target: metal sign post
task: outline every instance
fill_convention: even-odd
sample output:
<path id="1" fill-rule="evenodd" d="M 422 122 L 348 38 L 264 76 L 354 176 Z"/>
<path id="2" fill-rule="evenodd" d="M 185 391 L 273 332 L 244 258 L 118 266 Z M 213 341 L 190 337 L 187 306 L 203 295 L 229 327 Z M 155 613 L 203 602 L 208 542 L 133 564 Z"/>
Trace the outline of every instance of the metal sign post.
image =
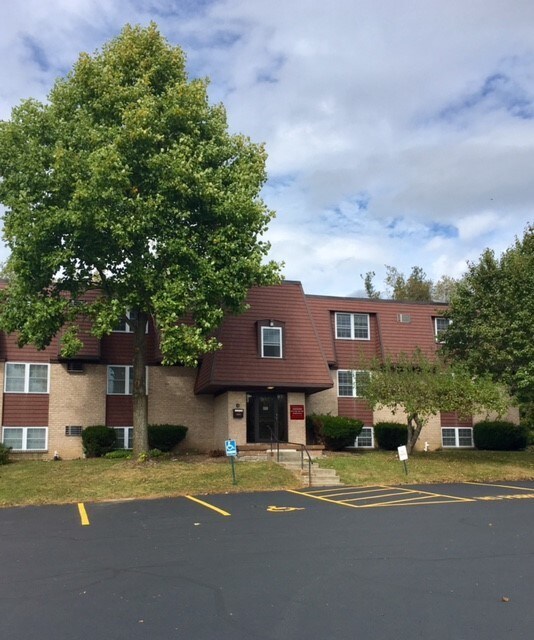
<path id="1" fill-rule="evenodd" d="M 236 485 L 237 483 L 235 469 L 235 458 L 237 455 L 237 445 L 236 440 L 225 440 L 225 448 L 226 454 L 230 459 L 232 472 L 233 484 Z"/>
<path id="2" fill-rule="evenodd" d="M 399 446 L 398 449 L 398 454 L 399 460 L 403 462 L 405 473 L 407 476 L 408 474 L 408 470 L 407 465 L 408 455 L 406 446 Z"/>

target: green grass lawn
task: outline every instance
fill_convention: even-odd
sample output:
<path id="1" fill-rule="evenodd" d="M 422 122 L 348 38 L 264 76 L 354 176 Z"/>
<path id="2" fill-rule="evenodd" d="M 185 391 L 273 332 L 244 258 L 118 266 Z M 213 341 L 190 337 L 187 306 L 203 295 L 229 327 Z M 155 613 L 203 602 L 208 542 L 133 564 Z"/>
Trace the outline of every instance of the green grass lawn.
<path id="1" fill-rule="evenodd" d="M 99 501 L 121 499 L 167 497 L 189 494 L 197 495 L 214 493 L 264 491 L 299 488 L 300 481 L 288 471 L 273 463 L 236 461 L 237 485 L 233 485 L 230 464 L 226 458 L 214 459 L 196 456 L 192 459 L 160 460 L 141 463 L 130 460 L 94 459 L 56 462 L 18 461 L 0 467 L 0 506 L 29 505 Z M 320 466 L 335 468 L 344 484 L 353 485 L 480 481 L 484 482 L 501 481 L 534 480 L 534 448 L 521 452 L 448 451 L 412 454 L 408 462 L 408 476 L 394 452 L 332 453 L 320 461 Z"/>
<path id="2" fill-rule="evenodd" d="M 129 460 L 92 459 L 56 462 L 18 461 L 0 467 L 0 506 L 26 505 L 83 502 L 136 498 L 150 498 L 191 494 L 238 492 L 295 488 L 299 486 L 298 481 L 290 472 L 273 463 L 236 462 L 237 485 L 233 485 L 230 462 L 226 459 L 205 459 L 197 462 L 162 460 L 140 463 Z"/>
<path id="3" fill-rule="evenodd" d="M 408 475 L 405 474 L 403 463 L 398 460 L 396 452 L 376 451 L 361 453 L 341 453 L 329 454 L 327 458 L 321 462 L 321 466 L 335 469 L 344 483 L 350 485 L 424 483 L 449 483 L 469 481 L 491 482 L 495 481 L 534 480 L 534 447 L 525 451 L 505 452 L 462 450 L 451 450 L 428 453 L 413 453 L 407 463 Z"/>

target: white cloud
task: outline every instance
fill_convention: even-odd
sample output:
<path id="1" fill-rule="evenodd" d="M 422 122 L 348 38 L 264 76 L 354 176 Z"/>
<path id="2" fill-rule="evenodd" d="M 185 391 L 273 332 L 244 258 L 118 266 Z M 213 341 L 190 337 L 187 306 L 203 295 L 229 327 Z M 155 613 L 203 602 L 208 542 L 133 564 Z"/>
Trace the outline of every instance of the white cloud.
<path id="1" fill-rule="evenodd" d="M 418 263 L 435 279 L 443 273 L 456 275 L 488 245 L 502 251 L 534 216 L 534 183 L 530 177 L 534 157 L 534 57 L 534 4 L 528 0 L 480 0 L 431 3 L 426 0 L 301 0 L 215 0 L 206 3 L 189 0 L 47 0 L 24 0 L 4 6 L 0 35 L 0 117 L 8 117 L 10 107 L 29 95 L 44 99 L 55 77 L 68 70 L 81 50 L 92 51 L 118 32 L 126 21 L 145 24 L 153 18 L 171 41 L 185 46 L 192 74 L 211 76 L 211 96 L 226 103 L 230 127 L 267 144 L 270 180 L 263 197 L 279 213 L 269 232 L 274 257 L 286 260 L 288 277 L 303 280 L 306 291 L 344 294 L 362 288 L 359 274 L 374 269 L 380 279 L 386 262 L 406 271 Z"/>

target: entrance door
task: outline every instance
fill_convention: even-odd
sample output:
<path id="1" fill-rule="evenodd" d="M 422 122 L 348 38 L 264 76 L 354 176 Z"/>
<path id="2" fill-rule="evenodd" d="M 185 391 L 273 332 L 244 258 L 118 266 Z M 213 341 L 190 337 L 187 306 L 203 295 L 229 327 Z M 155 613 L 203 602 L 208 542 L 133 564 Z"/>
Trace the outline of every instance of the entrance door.
<path id="1" fill-rule="evenodd" d="M 270 442 L 271 439 L 283 441 L 287 441 L 287 401 L 286 394 L 266 393 L 247 394 L 247 442 Z"/>

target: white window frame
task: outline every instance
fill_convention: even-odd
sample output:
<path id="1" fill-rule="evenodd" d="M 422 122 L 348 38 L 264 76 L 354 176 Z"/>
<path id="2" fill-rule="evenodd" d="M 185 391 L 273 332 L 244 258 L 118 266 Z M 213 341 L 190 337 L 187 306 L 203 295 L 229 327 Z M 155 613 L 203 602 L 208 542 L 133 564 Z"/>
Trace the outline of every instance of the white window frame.
<path id="1" fill-rule="evenodd" d="M 133 395 L 133 365 L 121 365 L 111 364 L 107 366 L 107 395 L 114 396 L 129 396 Z M 125 393 L 110 392 L 110 368 L 121 368 L 125 369 Z M 145 373 L 146 385 L 145 394 L 148 395 L 148 367 L 145 367 Z M 130 393 L 130 383 L 132 390 Z"/>
<path id="2" fill-rule="evenodd" d="M 370 371 L 364 370 L 357 370 L 339 369 L 337 372 L 337 397 L 347 397 L 360 398 L 364 396 L 358 393 L 358 386 L 357 382 L 358 374 L 366 374 L 370 377 L 371 374 Z M 352 380 L 352 394 L 340 394 L 340 373 L 350 373 Z M 344 384 L 343 386 L 349 386 Z"/>
<path id="3" fill-rule="evenodd" d="M 121 320 L 121 325 L 124 321 L 124 329 L 120 328 L 115 328 L 111 331 L 114 333 L 124 333 L 128 334 L 134 332 L 132 328 L 126 320 L 127 319 L 132 319 L 132 310 L 127 310 L 125 314 Z M 145 328 L 145 333 L 149 334 L 148 333 L 149 325 L 148 320 Z"/>
<path id="4" fill-rule="evenodd" d="M 435 317 L 434 318 L 434 330 L 435 338 L 437 342 L 442 342 L 440 336 L 447 330 L 451 323 L 451 320 L 442 316 L 437 316 Z M 438 320 L 442 320 L 447 322 L 447 326 L 444 330 L 443 328 L 439 329 L 438 328 Z"/>
<path id="5" fill-rule="evenodd" d="M 119 430 L 123 432 L 123 440 L 124 444 L 131 444 L 131 446 L 117 447 L 122 449 L 129 450 L 133 449 L 133 426 L 125 426 L 123 427 L 112 427 L 115 431 L 119 431 Z"/>
<path id="6" fill-rule="evenodd" d="M 336 312 L 335 317 L 335 331 L 336 339 L 343 340 L 351 340 L 370 341 L 371 337 L 370 330 L 370 314 L 366 313 L 358 313 L 340 312 Z M 365 317 L 367 324 L 367 337 L 355 336 L 355 329 L 354 320 L 356 316 L 361 317 Z M 350 316 L 350 336 L 339 336 L 338 323 L 338 316 Z"/>
<path id="7" fill-rule="evenodd" d="M 470 449 L 474 448 L 473 431 L 473 427 L 441 427 L 441 435 L 442 447 L 447 449 L 460 448 Z M 466 430 L 471 432 L 471 445 L 460 445 L 460 430 Z M 444 431 L 446 430 L 454 431 L 455 441 L 454 445 L 444 443 Z"/>
<path id="8" fill-rule="evenodd" d="M 356 437 L 354 445 L 355 448 L 368 449 L 375 449 L 374 428 L 371 426 L 364 426 L 358 437 Z M 362 435 L 363 431 L 369 431 L 371 436 L 371 444 L 369 445 L 359 444 L 359 440 Z"/>
<path id="9" fill-rule="evenodd" d="M 281 359 L 283 356 L 283 332 L 282 327 L 261 326 L 261 354 L 262 358 L 266 358 Z M 280 351 L 280 355 L 266 355 L 265 352 L 264 332 L 268 330 L 269 331 L 277 331 L 279 338 L 278 346 Z M 268 343 L 268 346 L 275 346 L 274 343 Z"/>
<path id="10" fill-rule="evenodd" d="M 46 363 L 10 362 L 5 362 L 4 387 L 4 393 L 33 394 L 41 394 L 39 395 L 49 394 L 50 384 L 50 364 Z M 7 390 L 8 378 L 8 370 L 11 365 L 25 366 L 24 379 L 24 390 L 20 391 Z M 30 391 L 30 372 L 32 366 L 46 367 L 47 375 L 47 380 L 46 391 Z"/>
<path id="11" fill-rule="evenodd" d="M 4 443 L 5 436 L 4 434 L 6 429 L 22 430 L 22 448 L 13 448 L 12 451 L 15 452 L 46 452 L 48 449 L 48 427 L 40 426 L 25 427 L 13 426 L 9 426 L 7 425 L 2 427 L 2 443 Z M 28 439 L 28 431 L 34 429 L 44 429 L 45 433 L 45 444 L 44 448 L 36 448 L 28 449 L 27 445 Z M 11 446 L 10 444 L 5 446 Z"/>

